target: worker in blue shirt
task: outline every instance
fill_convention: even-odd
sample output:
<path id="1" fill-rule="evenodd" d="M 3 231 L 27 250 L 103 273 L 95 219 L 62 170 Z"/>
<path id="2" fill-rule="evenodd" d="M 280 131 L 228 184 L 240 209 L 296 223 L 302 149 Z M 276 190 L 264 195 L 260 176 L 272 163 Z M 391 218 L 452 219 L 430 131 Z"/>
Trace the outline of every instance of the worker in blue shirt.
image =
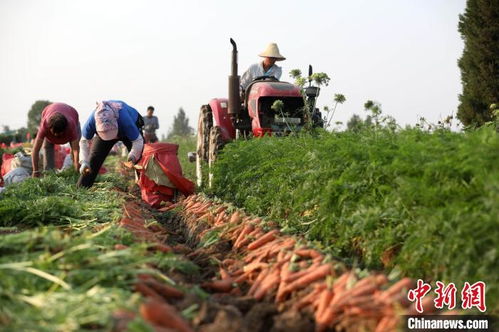
<path id="1" fill-rule="evenodd" d="M 95 180 L 102 165 L 115 143 L 122 141 L 129 151 L 127 160 L 135 164 L 141 159 L 144 143 L 142 129 L 144 123 L 142 117 L 134 108 L 119 100 L 99 101 L 96 108 L 87 120 L 82 129 L 82 136 L 80 142 L 80 177 L 77 184 L 78 187 L 91 187 Z M 89 143 L 92 140 L 91 148 Z"/>

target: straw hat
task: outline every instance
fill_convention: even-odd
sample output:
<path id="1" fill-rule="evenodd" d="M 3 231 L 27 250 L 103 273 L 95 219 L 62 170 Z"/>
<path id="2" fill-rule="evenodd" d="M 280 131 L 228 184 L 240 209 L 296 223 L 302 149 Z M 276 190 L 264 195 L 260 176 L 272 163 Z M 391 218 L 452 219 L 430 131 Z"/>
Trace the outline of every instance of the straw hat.
<path id="1" fill-rule="evenodd" d="M 281 61 L 286 59 L 285 57 L 280 54 L 279 49 L 276 43 L 270 43 L 267 47 L 263 52 L 258 55 L 261 57 L 267 57 L 276 58 L 276 61 Z"/>

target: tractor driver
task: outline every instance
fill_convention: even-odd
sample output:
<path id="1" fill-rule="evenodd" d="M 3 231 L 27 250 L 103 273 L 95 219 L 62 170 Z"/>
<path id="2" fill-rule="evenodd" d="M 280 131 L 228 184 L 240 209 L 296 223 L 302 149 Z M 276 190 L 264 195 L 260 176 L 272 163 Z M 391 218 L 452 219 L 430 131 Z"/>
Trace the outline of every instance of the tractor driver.
<path id="1" fill-rule="evenodd" d="M 281 61 L 287 59 L 279 53 L 279 49 L 276 43 L 270 43 L 267 47 L 265 51 L 259 54 L 260 57 L 263 57 L 263 61 L 254 64 L 250 66 L 246 72 L 242 75 L 241 80 L 241 86 L 243 93 L 250 83 L 256 78 L 260 76 L 272 76 L 279 80 L 282 74 L 282 69 L 274 63 L 277 61 Z"/>

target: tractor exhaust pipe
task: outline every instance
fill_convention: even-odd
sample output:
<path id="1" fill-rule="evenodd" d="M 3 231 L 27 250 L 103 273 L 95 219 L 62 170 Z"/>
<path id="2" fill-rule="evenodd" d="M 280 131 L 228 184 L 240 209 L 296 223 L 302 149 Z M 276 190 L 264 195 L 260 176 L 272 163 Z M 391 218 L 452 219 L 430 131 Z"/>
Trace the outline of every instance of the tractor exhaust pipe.
<path id="1" fill-rule="evenodd" d="M 240 90 L 240 77 L 238 74 L 237 51 L 237 46 L 234 40 L 230 37 L 230 41 L 232 45 L 232 51 L 231 74 L 229 77 L 228 105 L 228 112 L 231 118 L 233 119 L 237 118 L 241 111 Z"/>

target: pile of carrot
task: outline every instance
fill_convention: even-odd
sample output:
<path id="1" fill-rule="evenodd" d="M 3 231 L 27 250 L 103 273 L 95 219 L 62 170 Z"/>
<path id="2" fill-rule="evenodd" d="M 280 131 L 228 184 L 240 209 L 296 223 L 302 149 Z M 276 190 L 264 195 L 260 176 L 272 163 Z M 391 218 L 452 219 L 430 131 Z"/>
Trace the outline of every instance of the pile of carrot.
<path id="1" fill-rule="evenodd" d="M 138 204 L 134 202 L 128 202 L 123 205 L 123 215 L 119 222 L 119 225 L 133 233 L 136 240 L 151 243 L 151 249 L 155 251 L 159 251 L 167 253 L 172 252 L 172 248 L 164 244 L 166 237 L 166 232 L 164 228 L 158 225 L 154 225 L 147 227 L 143 212 Z"/>
<path id="2" fill-rule="evenodd" d="M 134 285 L 134 290 L 146 298 L 145 302 L 140 305 L 140 314 L 153 328 L 156 332 L 192 332 L 193 330 L 178 311 L 166 301 L 174 301 L 184 297 L 183 291 L 158 280 L 153 276 L 148 274 L 139 274 L 137 280 Z M 127 202 L 123 207 L 123 215 L 119 222 L 120 226 L 123 227 L 133 233 L 137 241 L 144 241 L 152 244 L 150 248 L 155 251 L 168 252 L 174 251 L 170 246 L 164 244 L 167 232 L 162 226 L 156 224 L 148 226 L 144 217 L 146 214 L 136 202 Z M 134 314 L 121 311 L 116 313 L 117 321 L 124 320 L 123 328 L 118 330 L 126 330 L 127 323 L 133 319 Z M 116 250 L 122 250 L 128 247 L 122 244 L 118 244 L 114 246 Z"/>
<path id="3" fill-rule="evenodd" d="M 219 229 L 222 238 L 231 240 L 234 250 L 243 255 L 241 260 L 226 259 L 220 263 L 220 277 L 202 285 L 205 289 L 217 293 L 245 294 L 260 300 L 273 300 L 281 310 L 292 309 L 309 313 L 315 319 L 316 331 L 324 331 L 329 328 L 350 330 L 391 331 L 397 329 L 400 315 L 412 313 L 407 300 L 407 290 L 414 287 L 413 279 L 405 278 L 389 285 L 388 277 L 378 273 L 361 278 L 337 262 L 333 262 L 319 251 L 298 244 L 294 237 L 282 234 L 275 228 L 268 229 L 269 223 L 264 223 L 260 218 L 248 216 L 239 211 L 231 212 L 228 206 L 216 203 L 200 195 L 192 195 L 166 209 L 178 208 L 188 227 L 194 229 L 202 221 L 210 226 L 208 230 Z M 197 236 L 202 237 L 205 231 Z"/>

